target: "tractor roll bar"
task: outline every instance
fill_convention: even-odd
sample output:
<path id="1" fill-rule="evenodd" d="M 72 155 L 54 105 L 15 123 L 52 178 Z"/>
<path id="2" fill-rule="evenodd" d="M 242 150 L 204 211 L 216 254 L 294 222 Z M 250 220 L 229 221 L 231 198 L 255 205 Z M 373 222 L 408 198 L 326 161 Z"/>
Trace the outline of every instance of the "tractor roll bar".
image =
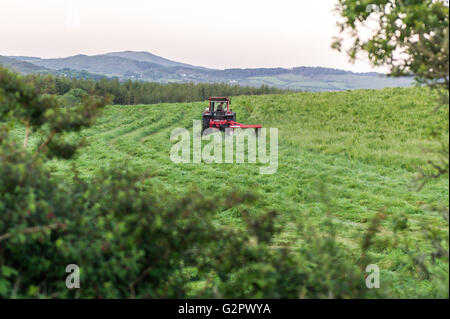
<path id="1" fill-rule="evenodd" d="M 209 101 L 220 102 L 231 102 L 231 99 L 227 97 L 211 97 L 210 96 Z"/>

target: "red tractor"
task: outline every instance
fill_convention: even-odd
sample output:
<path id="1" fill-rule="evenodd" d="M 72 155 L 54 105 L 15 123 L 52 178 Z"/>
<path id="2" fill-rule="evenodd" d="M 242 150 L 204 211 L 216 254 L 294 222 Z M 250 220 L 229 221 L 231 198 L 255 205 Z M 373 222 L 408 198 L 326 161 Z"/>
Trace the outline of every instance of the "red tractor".
<path id="1" fill-rule="evenodd" d="M 231 99 L 228 97 L 209 97 L 209 107 L 205 109 L 202 115 L 202 132 L 209 128 L 215 128 L 223 131 L 227 128 L 254 128 L 257 134 L 257 129 L 263 127 L 260 125 L 246 125 L 236 122 L 236 113 L 230 109 Z"/>

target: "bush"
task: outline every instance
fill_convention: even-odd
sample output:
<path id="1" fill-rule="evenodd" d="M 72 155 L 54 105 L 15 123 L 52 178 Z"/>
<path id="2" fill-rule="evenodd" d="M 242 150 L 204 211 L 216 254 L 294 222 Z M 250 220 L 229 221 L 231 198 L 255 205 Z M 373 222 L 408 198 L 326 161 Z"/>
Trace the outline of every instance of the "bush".
<path id="1" fill-rule="evenodd" d="M 83 98 L 87 96 L 88 95 L 86 91 L 82 89 L 78 88 L 74 88 L 60 97 L 60 98 L 62 105 L 69 107 L 72 107 L 81 103 L 82 103 Z"/>

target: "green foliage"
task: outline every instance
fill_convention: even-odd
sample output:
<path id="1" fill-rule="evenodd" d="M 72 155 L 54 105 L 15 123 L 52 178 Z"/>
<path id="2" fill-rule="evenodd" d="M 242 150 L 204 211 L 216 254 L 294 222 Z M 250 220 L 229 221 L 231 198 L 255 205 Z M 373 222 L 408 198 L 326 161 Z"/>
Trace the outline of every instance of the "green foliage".
<path id="1" fill-rule="evenodd" d="M 449 72 L 449 11 L 448 2 L 440 0 L 436 1 L 432 0 L 390 1 L 386 0 L 340 0 L 336 9 L 343 19 L 339 24 L 341 32 L 349 31 L 354 41 L 348 51 L 349 56 L 354 59 L 361 52 L 366 52 L 371 63 L 377 66 L 387 65 L 394 75 L 413 74 L 421 81 L 429 81 L 448 90 Z M 362 25 L 372 25 L 373 34 L 366 38 L 357 31 Z M 342 39 L 338 38 L 334 44 L 334 48 L 341 48 Z"/>
<path id="2" fill-rule="evenodd" d="M 84 97 L 88 95 L 86 91 L 82 89 L 76 88 L 74 88 L 69 91 L 63 95 L 61 96 L 61 100 L 62 104 L 68 107 L 72 107 L 76 105 L 81 103 Z"/>
<path id="3" fill-rule="evenodd" d="M 97 98 L 91 98 L 71 108 L 44 106 L 43 127 L 36 127 L 36 136 L 25 149 L 19 143 L 27 129 L 3 121 L 0 142 L 0 297 L 85 298 L 227 297 L 232 298 L 365 298 L 380 296 L 441 296 L 449 293 L 441 285 L 446 265 L 436 249 L 436 263 L 426 258 L 421 262 L 427 267 L 428 277 L 415 272 L 422 269 L 410 260 L 407 248 L 411 240 L 420 248 L 426 247 L 426 239 L 417 228 L 396 225 L 415 225 L 418 220 L 427 219 L 438 233 L 447 226 L 433 216 L 426 216 L 416 202 L 425 201 L 437 204 L 448 199 L 441 186 L 447 182 L 443 178 L 424 188 L 424 194 L 409 194 L 402 183 L 412 173 L 407 167 L 417 160 L 409 158 L 406 148 L 395 157 L 389 145 L 403 139 L 396 132 L 411 129 L 413 138 L 426 141 L 427 126 L 435 119 L 423 115 L 428 96 L 420 89 L 314 94 L 294 94 L 235 98 L 233 107 L 242 121 L 260 121 L 267 127 L 280 123 L 280 168 L 277 174 L 266 176 L 255 174 L 257 167 L 253 164 L 227 166 L 201 163 L 181 166 L 171 162 L 168 156 L 171 145 L 168 141 L 170 130 L 176 126 L 190 127 L 204 108 L 204 103 L 140 106 L 108 106 L 96 125 L 90 126 L 101 105 Z M 344 119 L 361 139 L 360 145 L 348 136 L 339 141 L 341 150 L 333 149 L 332 126 L 339 126 L 339 118 Z M 363 266 L 368 263 L 378 263 L 383 272 L 381 279 L 382 291 L 366 289 Z M 397 124 L 386 127 L 386 140 L 372 134 L 382 112 L 403 106 L 404 114 L 391 113 Z M 68 290 L 65 286 L 65 266 L 74 263 L 81 267 L 81 289 Z M 63 142 L 71 140 L 71 134 L 85 136 L 88 144 L 83 151 L 75 154 Z M 377 232 L 367 223 L 381 208 L 387 208 L 386 217 L 377 224 Z M 34 108 L 15 99 L 9 119 L 21 118 L 20 108 Z M 317 135 L 317 128 L 327 126 L 318 148 L 303 142 Z M 381 157 L 365 156 L 357 149 L 390 154 L 392 161 L 385 161 Z M 11 74 L 7 73 L 19 93 L 29 87 Z M 57 132 L 40 151 L 40 139 L 52 131 Z M 360 125 L 346 120 L 350 113 L 359 112 Z M 60 156 L 71 160 L 47 160 L 55 148 Z M 390 224 L 399 232 L 397 242 L 391 239 Z M 315 186 L 317 178 L 330 186 L 328 190 Z M 90 119 L 84 122 L 79 116 L 69 116 L 75 110 Z M 287 106 L 295 116 L 283 116 Z M 407 221 L 394 218 L 402 211 Z M 320 112 L 311 112 L 312 102 Z M 351 157 L 344 149 L 353 149 Z"/>
<path id="4" fill-rule="evenodd" d="M 78 90 L 72 91 L 71 95 L 82 100 L 77 105 L 70 108 L 63 107 L 59 104 L 60 100 L 57 96 L 48 94 L 41 94 L 40 90 L 36 90 L 33 83 L 29 84 L 29 80 L 1 68 L 0 69 L 0 120 L 4 121 L 11 118 L 22 123 L 26 128 L 23 146 L 27 148 L 30 135 L 33 131 L 38 131 L 41 135 L 46 136 L 41 142 L 35 151 L 52 156 L 67 158 L 74 154 L 78 145 L 65 142 L 64 137 L 66 133 L 78 131 L 82 128 L 89 126 L 97 115 L 99 110 L 110 100 L 110 96 L 100 97 L 90 97 Z"/>

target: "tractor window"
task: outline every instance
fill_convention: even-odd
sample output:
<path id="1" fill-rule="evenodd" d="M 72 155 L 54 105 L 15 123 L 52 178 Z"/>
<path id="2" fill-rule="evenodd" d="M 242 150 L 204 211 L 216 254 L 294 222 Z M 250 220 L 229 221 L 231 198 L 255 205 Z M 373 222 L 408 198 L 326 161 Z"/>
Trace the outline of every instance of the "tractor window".
<path id="1" fill-rule="evenodd" d="M 227 111 L 227 103 L 226 101 L 222 102 L 217 102 L 218 101 L 214 102 L 211 102 L 214 107 L 214 111 L 217 111 L 221 109 L 224 111 Z"/>

